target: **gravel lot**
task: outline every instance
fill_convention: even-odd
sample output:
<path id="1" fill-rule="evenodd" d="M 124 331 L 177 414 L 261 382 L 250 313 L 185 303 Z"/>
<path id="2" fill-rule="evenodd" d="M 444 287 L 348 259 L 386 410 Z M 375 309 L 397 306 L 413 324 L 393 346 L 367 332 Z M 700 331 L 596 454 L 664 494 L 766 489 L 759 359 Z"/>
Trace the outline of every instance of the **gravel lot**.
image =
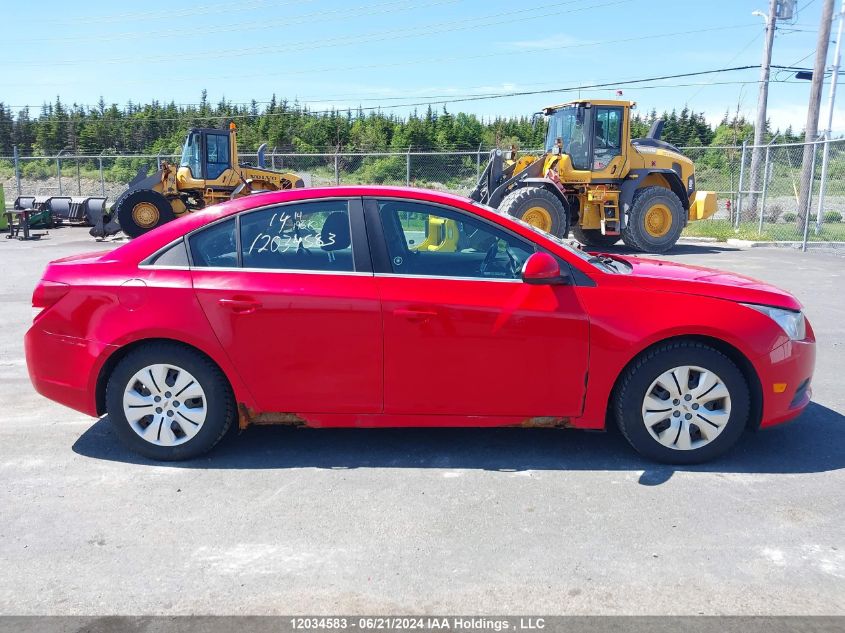
<path id="1" fill-rule="evenodd" d="M 43 399 L 29 385 L 21 339 L 30 321 L 30 294 L 48 259 L 115 245 L 94 242 L 84 229 L 64 228 L 35 243 L 0 239 L 0 323 L 4 324 L 0 344 L 0 562 L 0 614 L 225 614 L 355 613 L 730 614 L 845 614 L 845 398 L 841 382 L 845 369 L 845 283 L 841 256 L 768 249 L 738 250 L 710 244 L 680 245 L 668 259 L 730 269 L 773 282 L 795 293 L 805 305 L 820 342 L 814 405 L 794 424 L 744 437 L 737 449 L 715 464 L 684 468 L 656 466 L 639 459 L 618 434 L 552 430 L 318 430 L 258 428 L 230 436 L 207 458 L 185 464 L 156 465 L 121 448 L 105 420 L 96 421 Z"/>

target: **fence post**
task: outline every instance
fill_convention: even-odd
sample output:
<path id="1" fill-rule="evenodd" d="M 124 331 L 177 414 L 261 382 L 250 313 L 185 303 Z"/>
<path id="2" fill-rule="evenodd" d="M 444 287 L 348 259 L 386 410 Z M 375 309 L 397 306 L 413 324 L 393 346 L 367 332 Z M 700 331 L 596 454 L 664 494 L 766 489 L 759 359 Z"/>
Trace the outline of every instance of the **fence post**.
<path id="1" fill-rule="evenodd" d="M 821 170 L 820 183 L 815 232 L 816 236 L 820 233 L 822 224 L 824 200 L 826 193 L 826 185 L 828 166 L 830 139 L 826 136 L 824 139 L 823 154 Z"/>
<path id="2" fill-rule="evenodd" d="M 742 146 L 741 160 L 738 187 L 738 192 L 736 214 L 734 225 L 735 228 L 738 228 L 742 212 L 743 190 L 742 192 L 743 186 L 745 167 L 745 162 L 747 147 L 747 141 L 743 141 Z"/>
<path id="3" fill-rule="evenodd" d="M 58 187 L 60 196 L 63 195 L 62 183 L 61 174 L 61 162 L 60 158 L 61 154 L 61 150 L 56 157 L 57 171 Z"/>
<path id="4" fill-rule="evenodd" d="M 21 190 L 21 178 L 19 160 L 19 155 L 17 146 L 13 146 L 14 165 L 16 182 L 18 198 L 22 195 Z"/>
<path id="5" fill-rule="evenodd" d="M 98 158 L 99 168 L 99 172 L 101 187 L 101 195 L 105 196 L 105 190 L 104 171 L 102 157 L 102 151 Z"/>
<path id="6" fill-rule="evenodd" d="M 406 157 L 406 186 L 410 186 L 411 162 L 411 147 L 409 146 Z"/>
<path id="7" fill-rule="evenodd" d="M 78 195 L 80 196 L 82 195 L 81 190 L 81 186 L 80 159 L 77 155 L 76 162 L 76 173 L 77 185 Z"/>
<path id="8" fill-rule="evenodd" d="M 477 180 L 480 180 L 481 172 L 481 152 L 482 144 L 480 143 L 478 147 L 477 156 Z"/>
<path id="9" fill-rule="evenodd" d="M 767 188 L 769 176 L 770 145 L 767 145 L 765 150 L 762 189 L 759 224 L 758 232 L 762 235 L 767 193 Z"/>
<path id="10" fill-rule="evenodd" d="M 336 148 L 336 151 L 334 155 L 334 162 L 335 182 L 336 186 L 340 184 L 339 169 L 339 148 Z"/>
<path id="11" fill-rule="evenodd" d="M 817 144 L 814 140 L 812 144 L 812 157 L 809 183 L 810 183 L 808 195 L 807 205 L 804 211 L 804 228 L 802 244 L 802 251 L 806 252 L 807 248 L 808 234 L 810 218 L 810 213 L 812 205 L 812 199 L 816 157 Z"/>

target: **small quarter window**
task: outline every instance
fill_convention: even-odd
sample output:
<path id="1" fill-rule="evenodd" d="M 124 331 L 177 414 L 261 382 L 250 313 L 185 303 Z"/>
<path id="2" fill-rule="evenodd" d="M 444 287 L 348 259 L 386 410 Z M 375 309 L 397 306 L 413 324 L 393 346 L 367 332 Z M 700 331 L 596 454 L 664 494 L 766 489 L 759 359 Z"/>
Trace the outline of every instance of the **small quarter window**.
<path id="1" fill-rule="evenodd" d="M 172 267 L 188 267 L 189 263 L 187 251 L 183 238 L 156 256 L 150 263 L 150 265 Z"/>

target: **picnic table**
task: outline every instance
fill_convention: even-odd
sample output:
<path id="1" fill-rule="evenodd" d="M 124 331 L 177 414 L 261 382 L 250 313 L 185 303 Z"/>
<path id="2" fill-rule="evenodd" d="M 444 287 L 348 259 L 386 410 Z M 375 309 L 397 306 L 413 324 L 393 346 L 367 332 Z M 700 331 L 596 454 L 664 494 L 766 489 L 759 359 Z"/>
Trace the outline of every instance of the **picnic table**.
<path id="1" fill-rule="evenodd" d="M 7 239 L 16 239 L 21 240 L 38 239 L 47 233 L 41 233 L 35 234 L 30 231 L 30 220 L 31 214 L 40 212 L 38 209 L 26 208 L 24 209 L 15 209 L 5 211 L 9 232 L 6 236 Z"/>

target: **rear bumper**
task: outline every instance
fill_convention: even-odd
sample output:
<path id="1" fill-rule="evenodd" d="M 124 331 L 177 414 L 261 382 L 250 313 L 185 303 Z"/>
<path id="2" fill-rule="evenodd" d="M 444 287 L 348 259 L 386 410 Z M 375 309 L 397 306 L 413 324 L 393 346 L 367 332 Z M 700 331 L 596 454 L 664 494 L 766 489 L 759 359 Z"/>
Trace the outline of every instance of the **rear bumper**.
<path id="1" fill-rule="evenodd" d="M 52 333 L 44 330 L 36 322 L 25 335 L 25 350 L 27 367 L 31 382 L 38 393 L 52 400 L 93 417 L 97 417 L 96 394 L 97 377 L 104 358 L 118 348 L 113 346 L 69 336 Z"/>
<path id="2" fill-rule="evenodd" d="M 815 365 L 815 339 L 801 341 L 788 341 L 759 360 L 758 370 L 763 396 L 763 404 L 760 428 L 765 428 L 789 421 L 798 416 L 808 405 L 812 397 L 811 381 Z"/>

